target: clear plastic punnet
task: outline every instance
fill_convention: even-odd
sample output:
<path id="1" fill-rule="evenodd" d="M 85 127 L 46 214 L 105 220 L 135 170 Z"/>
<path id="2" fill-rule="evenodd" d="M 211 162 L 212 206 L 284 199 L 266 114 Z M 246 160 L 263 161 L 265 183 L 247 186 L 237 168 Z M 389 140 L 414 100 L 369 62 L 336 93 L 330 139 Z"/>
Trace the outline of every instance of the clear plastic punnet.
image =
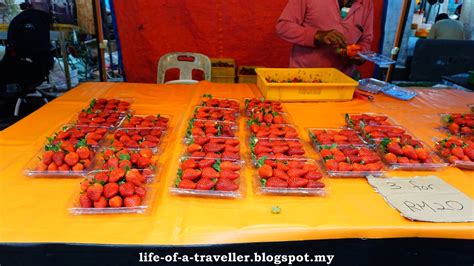
<path id="1" fill-rule="evenodd" d="M 113 170 L 102 170 L 90 172 L 87 176 L 80 184 L 80 188 L 73 196 L 71 207 L 69 209 L 70 213 L 74 215 L 89 214 L 109 214 L 132 213 L 144 213 L 151 203 L 154 198 L 152 194 L 153 190 L 145 184 L 146 179 L 135 169 L 129 170 L 125 172 L 119 169 Z"/>
<path id="2" fill-rule="evenodd" d="M 397 63 L 393 60 L 388 57 L 385 56 L 371 51 L 365 51 L 363 52 L 359 52 L 358 55 L 368 61 L 372 62 L 377 65 L 382 66 L 386 66 Z"/>
<path id="3" fill-rule="evenodd" d="M 148 115 L 142 114 L 129 114 L 124 118 L 119 126 L 121 128 L 160 128 L 167 129 L 171 126 L 169 124 L 172 119 L 172 116 L 167 114 Z"/>
<path id="4" fill-rule="evenodd" d="M 258 123 L 251 119 L 247 128 L 248 135 L 251 137 L 264 138 L 279 138 L 292 139 L 299 138 L 298 128 L 294 125 L 290 124 L 272 124 Z"/>
<path id="5" fill-rule="evenodd" d="M 444 139 L 435 141 L 435 145 L 437 152 L 445 161 L 449 163 L 453 166 L 463 169 L 474 170 L 474 137 L 465 137 L 451 136 Z"/>
<path id="6" fill-rule="evenodd" d="M 369 175 L 376 176 L 383 176 L 385 172 L 385 167 L 379 154 L 371 146 L 339 146 L 336 144 L 329 146 L 320 146 L 319 150 L 319 154 L 322 160 L 325 169 L 328 175 L 332 177 L 364 177 Z"/>
<path id="7" fill-rule="evenodd" d="M 312 141 L 313 145 L 317 148 L 318 146 L 325 145 L 331 145 L 335 143 L 339 145 L 367 145 L 367 142 L 360 136 L 359 132 L 353 129 L 346 127 L 342 127 L 340 128 L 307 128 L 308 135 Z"/>
<path id="8" fill-rule="evenodd" d="M 207 158 L 203 158 L 181 157 L 180 163 L 175 180 L 171 186 L 170 190 L 173 194 L 187 196 L 213 197 L 216 198 L 242 198 L 245 187 L 244 179 L 241 175 L 245 164 L 241 161 L 224 161 L 219 159 Z"/>
<path id="9" fill-rule="evenodd" d="M 236 99 L 226 98 L 216 98 L 209 94 L 203 94 L 198 105 L 199 106 L 213 107 L 224 108 L 228 108 L 232 109 L 236 112 L 240 113 L 240 101 Z"/>
<path id="10" fill-rule="evenodd" d="M 303 158 L 299 159 L 267 160 L 263 159 L 259 161 L 258 168 L 254 177 L 254 185 L 256 192 L 260 194 L 277 195 L 289 195 L 312 196 L 323 196 L 327 194 L 328 188 L 325 182 L 325 174 L 318 163 L 311 159 Z"/>
<path id="11" fill-rule="evenodd" d="M 394 126 L 398 126 L 398 122 L 397 124 L 392 118 L 385 114 L 375 113 L 358 113 L 360 114 L 352 113 L 346 113 L 344 116 L 346 122 L 348 126 L 355 129 L 356 130 L 360 130 L 361 126 L 365 126 L 368 125 L 373 126 L 377 125 Z"/>
<path id="12" fill-rule="evenodd" d="M 251 154 L 251 158 L 254 165 L 256 166 L 259 160 L 263 157 L 270 159 L 296 159 L 305 158 L 306 152 L 306 146 L 304 142 L 300 139 L 282 139 L 262 138 L 250 137 L 248 142 Z"/>
<path id="13" fill-rule="evenodd" d="M 238 119 L 239 115 L 240 114 L 233 109 L 229 108 L 210 107 L 204 106 L 196 106 L 193 113 L 192 118 L 204 120 L 221 121 L 234 122 L 235 124 Z"/>
<path id="14" fill-rule="evenodd" d="M 140 149 L 149 148 L 155 153 L 159 151 L 159 148 L 163 141 L 167 132 L 164 128 L 119 128 L 106 136 L 102 144 L 103 147 L 125 148 L 130 149 Z"/>
<path id="15" fill-rule="evenodd" d="M 399 170 L 430 171 L 439 170 L 449 165 L 443 161 L 426 143 L 416 139 L 396 139 L 399 140 L 385 138 L 381 141 L 376 146 L 384 161 L 392 170 Z"/>
<path id="16" fill-rule="evenodd" d="M 216 158 L 224 160 L 235 161 L 241 160 L 240 150 L 241 146 L 240 139 L 236 137 L 196 137 L 191 141 L 188 139 L 184 138 L 185 145 L 184 149 L 183 156 L 201 157 L 208 158 Z"/>

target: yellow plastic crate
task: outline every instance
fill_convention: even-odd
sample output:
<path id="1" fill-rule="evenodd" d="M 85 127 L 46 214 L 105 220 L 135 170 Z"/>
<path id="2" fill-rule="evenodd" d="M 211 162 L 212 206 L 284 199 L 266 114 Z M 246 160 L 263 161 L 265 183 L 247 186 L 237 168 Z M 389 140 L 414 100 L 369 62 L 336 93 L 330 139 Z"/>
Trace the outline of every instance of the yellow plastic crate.
<path id="1" fill-rule="evenodd" d="M 347 101 L 352 99 L 355 88 L 358 86 L 358 82 L 354 80 L 340 71 L 334 68 L 257 68 L 257 85 L 265 98 L 269 100 L 288 101 Z M 294 78 L 301 79 L 309 83 L 271 83 L 266 81 L 266 77 L 272 80 L 283 81 L 290 80 Z M 320 80 L 322 83 L 311 83 L 309 82 L 315 80 Z"/>

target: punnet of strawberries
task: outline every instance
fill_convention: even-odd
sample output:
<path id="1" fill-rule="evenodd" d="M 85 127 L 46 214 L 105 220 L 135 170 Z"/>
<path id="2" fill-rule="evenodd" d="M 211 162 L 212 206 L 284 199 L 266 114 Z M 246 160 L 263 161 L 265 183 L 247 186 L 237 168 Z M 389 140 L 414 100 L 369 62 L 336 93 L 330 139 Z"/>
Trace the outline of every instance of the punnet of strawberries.
<path id="1" fill-rule="evenodd" d="M 116 148 L 110 147 L 102 150 L 97 156 L 97 165 L 103 169 L 103 170 L 107 170 L 120 168 L 125 170 L 130 169 L 138 169 L 143 170 L 142 173 L 146 178 L 150 177 L 154 175 L 156 169 L 156 165 L 158 157 L 152 150 L 147 148 L 143 149 L 134 150 L 130 150 L 126 148 Z"/>
<path id="2" fill-rule="evenodd" d="M 376 126 L 381 125 L 390 126 L 394 125 L 386 115 L 366 114 L 345 114 L 346 123 L 351 127 L 357 130 L 361 130 L 361 126 L 367 125 L 372 126 Z"/>
<path id="3" fill-rule="evenodd" d="M 457 135 L 474 135 L 474 113 L 468 113 L 464 114 L 458 113 L 452 113 L 448 114 L 443 114 L 442 117 L 442 121 L 446 126 L 450 133 Z"/>
<path id="4" fill-rule="evenodd" d="M 60 142 L 68 141 L 74 145 L 76 145 L 80 140 L 85 139 L 85 144 L 89 145 L 94 147 L 99 145 L 99 143 L 104 137 L 108 130 L 106 128 L 98 127 L 83 126 L 65 125 L 60 131 L 54 133 L 52 137 L 48 138 L 48 141 L 52 144 L 56 144 Z"/>
<path id="5" fill-rule="evenodd" d="M 124 120 L 123 121 L 121 125 L 122 128 L 149 128 L 151 127 L 156 128 L 156 127 L 160 128 L 165 129 L 168 127 L 169 117 L 159 114 L 155 116 L 151 115 L 134 115 L 128 114 Z"/>
<path id="6" fill-rule="evenodd" d="M 201 98 L 201 106 L 215 107 L 224 108 L 228 108 L 232 109 L 237 112 L 239 112 L 240 108 L 240 102 L 234 99 L 229 99 L 215 98 L 210 94 L 203 94 Z"/>
<path id="7" fill-rule="evenodd" d="M 59 141 L 50 139 L 50 142 L 44 147 L 44 151 L 40 158 L 40 160 L 37 164 L 34 170 L 41 172 L 82 172 L 90 168 L 94 153 L 92 149 L 86 144 L 85 139 L 81 139 L 74 144 L 67 140 Z"/>
<path id="8" fill-rule="evenodd" d="M 325 184 L 321 180 L 323 175 L 317 166 L 310 160 L 271 160 L 264 157 L 258 161 L 258 176 L 260 180 L 261 187 L 265 188 L 280 189 L 288 189 L 286 188 L 295 189 L 301 188 L 314 189 L 321 189 L 325 187 Z"/>
<path id="9" fill-rule="evenodd" d="M 288 124 L 289 122 L 285 116 L 284 118 L 284 113 L 264 109 L 260 109 L 258 110 L 254 110 L 250 117 L 251 118 L 247 121 L 247 125 L 250 126 L 251 124 L 258 123 L 258 124 L 265 123 L 268 125 L 273 124 Z"/>
<path id="10" fill-rule="evenodd" d="M 233 192 L 239 190 L 239 182 L 241 166 L 240 162 L 222 161 L 220 159 L 204 158 L 197 160 L 198 159 L 184 157 L 181 160 L 180 168 L 178 169 L 177 176 L 175 183 L 176 188 L 180 189 L 189 190 L 218 191 Z"/>
<path id="11" fill-rule="evenodd" d="M 236 126 L 236 124 L 232 122 L 219 121 L 207 120 L 192 119 L 188 122 L 188 126 L 186 132 L 186 138 L 190 138 L 200 136 L 200 137 L 207 136 L 232 137 L 236 136 L 235 135 L 234 129 Z"/>
<path id="12" fill-rule="evenodd" d="M 194 157 L 202 157 L 218 159 L 229 160 L 240 160 L 240 142 L 238 138 L 212 137 L 194 137 L 193 142 L 188 144 L 186 147 L 186 155 Z"/>
<path id="13" fill-rule="evenodd" d="M 93 111 L 89 109 L 85 110 L 82 110 L 79 114 L 77 119 L 75 123 L 80 126 L 94 126 L 113 127 L 117 126 L 120 122 L 123 117 L 123 114 L 116 112 L 110 112 L 101 110 Z"/>
<path id="14" fill-rule="evenodd" d="M 107 141 L 107 145 L 117 148 L 127 148 L 131 149 L 140 148 L 156 148 L 160 143 L 163 132 L 163 128 L 122 128 L 116 130 L 113 134 L 113 138 Z"/>
<path id="15" fill-rule="evenodd" d="M 422 142 L 411 138 L 385 138 L 378 144 L 386 162 L 391 165 L 398 164 L 430 164 L 435 163 L 431 154 L 429 150 L 424 146 Z"/>
<path id="16" fill-rule="evenodd" d="M 436 142 L 436 148 L 441 155 L 449 161 L 449 163 L 455 164 L 459 162 L 466 163 L 474 163 L 474 138 L 469 139 L 467 138 L 462 138 L 455 136 L 449 137 Z"/>
<path id="17" fill-rule="evenodd" d="M 193 118 L 198 119 L 206 120 L 225 121 L 235 122 L 237 119 L 237 115 L 235 111 L 235 110 L 227 108 L 208 107 L 206 106 L 198 106 L 195 110 Z"/>
<path id="18" fill-rule="evenodd" d="M 264 157 L 270 159 L 282 159 L 299 158 L 303 158 L 305 152 L 302 141 L 298 139 L 270 139 L 251 137 L 249 141 L 251 153 L 251 155 L 254 160 L 258 160 Z"/>
<path id="19" fill-rule="evenodd" d="M 347 129 L 343 128 L 344 129 L 309 129 L 309 134 L 312 140 L 318 145 L 330 145 L 334 143 L 341 145 L 360 144 L 364 144 L 364 143 L 356 131 L 351 129 Z"/>
<path id="20" fill-rule="evenodd" d="M 264 110 L 267 111 L 271 111 L 282 112 L 283 108 L 281 102 L 277 101 L 274 101 L 266 100 L 263 98 L 252 98 L 248 99 L 245 99 L 245 111 L 247 115 L 251 115 L 254 111 Z"/>
<path id="21" fill-rule="evenodd" d="M 251 136 L 254 136 L 258 138 L 282 138 L 291 139 L 298 138 L 299 134 L 294 126 L 287 124 L 273 124 L 259 123 L 254 120 L 250 123 L 249 131 L 250 129 Z"/>
<path id="22" fill-rule="evenodd" d="M 404 128 L 395 126 L 374 126 L 368 125 L 363 127 L 362 128 L 362 132 L 366 139 L 371 140 L 379 140 L 385 138 L 412 138 L 412 136 L 408 134 Z"/>
<path id="23" fill-rule="evenodd" d="M 375 173 L 383 170 L 384 166 L 378 153 L 368 147 L 362 147 L 340 146 L 334 144 L 330 146 L 320 146 L 320 155 L 328 172 L 352 172 Z"/>
<path id="24" fill-rule="evenodd" d="M 92 99 L 90 103 L 88 108 L 92 112 L 100 111 L 104 111 L 107 113 L 114 112 L 125 113 L 129 111 L 130 109 L 130 102 L 121 100 L 119 99 L 108 99 L 101 98 L 97 99 Z"/>
<path id="25" fill-rule="evenodd" d="M 131 169 L 125 170 L 121 168 L 117 168 L 113 170 L 95 171 L 94 170 L 92 178 L 89 177 L 82 181 L 80 185 L 81 191 L 79 198 L 79 206 L 82 208 L 120 208 L 125 207 L 130 208 L 139 207 L 144 204 L 144 200 L 147 194 L 147 190 L 145 186 L 146 179 L 138 169 Z"/>

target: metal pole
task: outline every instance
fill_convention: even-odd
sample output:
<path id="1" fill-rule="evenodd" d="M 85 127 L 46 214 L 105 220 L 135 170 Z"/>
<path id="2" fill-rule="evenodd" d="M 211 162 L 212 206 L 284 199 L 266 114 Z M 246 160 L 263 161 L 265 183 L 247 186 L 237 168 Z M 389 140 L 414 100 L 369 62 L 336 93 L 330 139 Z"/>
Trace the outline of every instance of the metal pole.
<path id="1" fill-rule="evenodd" d="M 106 69 L 104 52 L 105 48 L 103 34 L 103 28 L 101 12 L 100 0 L 93 0 L 94 17 L 96 34 L 96 38 L 98 43 L 98 59 L 99 67 L 100 81 L 104 82 L 107 81 Z"/>
<path id="2" fill-rule="evenodd" d="M 398 57 L 398 51 L 402 42 L 408 16 L 409 12 L 412 2 L 412 0 L 404 0 L 403 6 L 402 6 L 400 18 L 398 27 L 395 36 L 394 42 L 394 46 L 393 47 L 396 52 L 392 52 L 391 59 L 395 61 L 397 61 Z M 392 80 L 393 73 L 395 69 L 396 64 L 391 64 L 388 69 L 385 82 L 391 82 Z"/>

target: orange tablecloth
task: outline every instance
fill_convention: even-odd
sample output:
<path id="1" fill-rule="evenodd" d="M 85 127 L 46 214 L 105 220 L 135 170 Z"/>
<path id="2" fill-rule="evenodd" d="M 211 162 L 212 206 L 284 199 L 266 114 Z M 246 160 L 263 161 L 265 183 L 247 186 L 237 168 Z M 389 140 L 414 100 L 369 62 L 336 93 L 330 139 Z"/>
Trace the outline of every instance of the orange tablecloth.
<path id="1" fill-rule="evenodd" d="M 139 84 L 89 83 L 80 86 L 53 101 L 0 134 L 0 242 L 45 242 L 178 245 L 349 238 L 429 237 L 474 239 L 474 228 L 472 223 L 440 223 L 412 222 L 402 217 L 379 196 L 363 178 L 338 178 L 325 180 L 330 191 L 327 197 L 305 197 L 261 196 L 254 193 L 252 181 L 253 168 L 245 169 L 246 193 L 243 199 L 229 200 L 174 196 L 169 193 L 178 165 L 178 158 L 183 150 L 182 139 L 191 110 L 203 93 L 211 93 L 217 97 L 231 97 L 241 100 L 245 97 L 262 97 L 255 85 L 224 85 L 204 82 L 197 85 L 161 85 Z M 161 113 L 173 115 L 169 140 L 160 159 L 163 168 L 160 181 L 153 184 L 155 195 L 150 211 L 143 215 L 94 215 L 72 216 L 67 210 L 79 188 L 79 179 L 30 178 L 22 175 L 22 168 L 42 146 L 46 136 L 51 134 L 61 125 L 67 122 L 94 97 L 122 97 L 135 99 L 132 108 L 139 114 L 152 114 Z M 474 102 L 474 93 L 451 90 L 423 90 L 418 90 L 419 96 L 410 102 L 399 101 L 383 96 L 377 96 L 374 103 L 357 100 L 348 102 L 306 103 L 284 103 L 286 108 L 299 128 L 301 137 L 309 143 L 305 127 L 332 127 L 344 125 L 343 112 L 380 112 L 388 114 L 414 134 L 428 143 L 432 143 L 432 138 L 444 136 L 434 128 L 439 126 L 438 112 L 464 112 L 468 110 L 466 104 Z M 439 172 L 389 172 L 393 176 L 409 176 L 435 174 L 471 197 L 474 197 L 474 172 L 449 167 Z M 281 214 L 271 214 L 271 207 L 275 205 L 281 206 Z M 245 139 L 244 126 L 242 117 L 240 133 L 241 141 Z M 243 144 L 242 153 L 248 155 L 248 148 Z M 309 150 L 309 156 L 316 158 L 315 151 Z"/>

